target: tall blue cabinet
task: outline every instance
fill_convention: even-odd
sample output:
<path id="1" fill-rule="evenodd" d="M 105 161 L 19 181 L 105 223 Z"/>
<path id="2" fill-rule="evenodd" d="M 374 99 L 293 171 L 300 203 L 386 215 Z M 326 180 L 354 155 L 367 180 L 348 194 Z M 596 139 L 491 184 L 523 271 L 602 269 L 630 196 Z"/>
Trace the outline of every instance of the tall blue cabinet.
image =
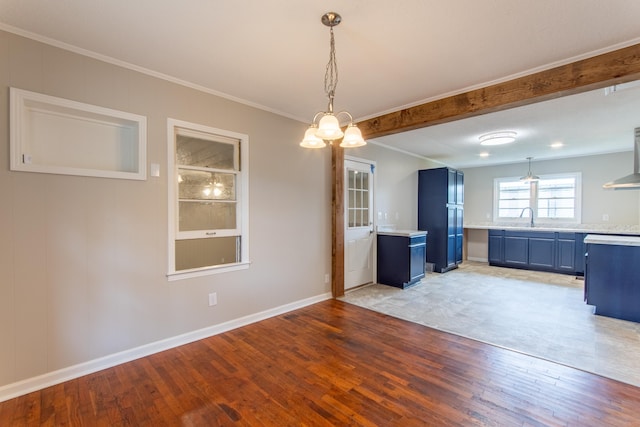
<path id="1" fill-rule="evenodd" d="M 462 172 L 449 167 L 419 170 L 418 191 L 418 229 L 428 231 L 429 239 L 429 251 L 427 251 L 427 263 L 433 264 L 434 271 L 442 273 L 455 268 L 462 262 L 463 252 L 464 176 Z"/>

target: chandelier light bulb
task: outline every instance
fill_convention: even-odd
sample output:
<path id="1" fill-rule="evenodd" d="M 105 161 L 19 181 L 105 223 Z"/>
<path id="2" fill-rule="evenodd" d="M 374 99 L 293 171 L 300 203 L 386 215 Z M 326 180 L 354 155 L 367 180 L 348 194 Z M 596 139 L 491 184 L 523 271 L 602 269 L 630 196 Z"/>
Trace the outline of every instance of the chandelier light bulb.
<path id="1" fill-rule="evenodd" d="M 340 146 L 346 148 L 353 148 L 362 146 L 367 144 L 366 143 L 363 138 L 360 129 L 356 125 L 352 123 L 348 127 L 345 132 L 343 141 L 341 142 Z"/>
<path id="2" fill-rule="evenodd" d="M 312 125 L 306 131 L 302 141 L 300 142 L 300 146 L 307 148 L 322 148 L 326 146 L 326 143 L 315 135 L 317 128 L 316 126 Z"/>
<path id="3" fill-rule="evenodd" d="M 318 124 L 318 128 L 315 134 L 317 137 L 323 140 L 334 140 L 342 138 L 344 134 L 340 128 L 339 122 L 336 116 L 330 113 L 325 113 Z"/>

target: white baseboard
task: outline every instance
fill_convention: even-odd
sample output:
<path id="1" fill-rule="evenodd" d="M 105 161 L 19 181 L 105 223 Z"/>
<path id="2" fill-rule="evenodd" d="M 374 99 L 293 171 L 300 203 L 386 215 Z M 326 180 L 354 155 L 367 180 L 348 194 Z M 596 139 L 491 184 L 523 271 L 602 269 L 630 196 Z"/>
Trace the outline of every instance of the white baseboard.
<path id="1" fill-rule="evenodd" d="M 330 299 L 331 293 L 327 293 L 298 301 L 226 322 L 190 332 L 92 360 L 13 383 L 0 387 L 0 402 L 86 375 L 159 352 L 163 351 L 206 338 L 282 314 L 313 304 Z"/>
<path id="2" fill-rule="evenodd" d="M 488 262 L 488 260 L 487 258 L 477 257 L 467 257 L 467 260 L 471 261 L 482 262 Z"/>

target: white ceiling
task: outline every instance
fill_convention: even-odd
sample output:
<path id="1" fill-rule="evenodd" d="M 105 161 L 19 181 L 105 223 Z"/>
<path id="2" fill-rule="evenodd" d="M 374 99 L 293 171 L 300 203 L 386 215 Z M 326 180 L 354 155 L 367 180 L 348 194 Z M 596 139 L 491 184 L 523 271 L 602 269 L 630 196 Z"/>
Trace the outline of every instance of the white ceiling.
<path id="1" fill-rule="evenodd" d="M 335 29 L 339 81 L 334 108 L 348 110 L 356 121 L 534 72 L 640 42 L 640 2 L 636 0 L 450 0 L 446 1 L 429 0 L 320 0 L 134 0 L 0 0 L 0 28 L 167 78 L 305 122 L 327 106 L 322 84 L 329 51 L 329 31 L 319 20 L 326 11 L 340 12 L 344 21 Z M 543 158 L 632 149 L 632 129 L 640 124 L 627 116 L 622 127 L 606 128 L 614 118 L 582 112 L 565 99 L 498 113 L 375 140 L 381 143 L 460 167 L 522 161 L 526 157 Z M 519 142 L 510 146 L 494 147 L 489 158 L 478 157 L 477 135 L 507 127 L 520 132 Z M 606 98 L 597 95 L 597 106 L 619 98 L 640 98 L 633 88 Z M 565 140 L 565 149 L 550 151 L 547 143 L 556 138 Z M 592 101 L 588 94 L 577 102 L 581 109 Z"/>

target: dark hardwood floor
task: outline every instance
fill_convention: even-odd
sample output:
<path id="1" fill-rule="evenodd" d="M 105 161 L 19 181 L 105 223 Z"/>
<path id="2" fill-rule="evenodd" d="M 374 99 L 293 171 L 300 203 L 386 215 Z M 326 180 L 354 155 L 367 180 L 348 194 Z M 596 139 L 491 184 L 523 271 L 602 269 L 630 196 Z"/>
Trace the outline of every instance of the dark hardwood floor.
<path id="1" fill-rule="evenodd" d="M 625 426 L 640 425 L 640 389 L 581 371 L 410 323 L 338 301 L 330 300 L 187 345 L 160 353 L 4 402 L 0 404 L 0 426 L 33 425 L 137 425 L 229 426 L 242 425 L 286 426 L 290 425 L 437 426 L 501 425 L 512 426 Z"/>

